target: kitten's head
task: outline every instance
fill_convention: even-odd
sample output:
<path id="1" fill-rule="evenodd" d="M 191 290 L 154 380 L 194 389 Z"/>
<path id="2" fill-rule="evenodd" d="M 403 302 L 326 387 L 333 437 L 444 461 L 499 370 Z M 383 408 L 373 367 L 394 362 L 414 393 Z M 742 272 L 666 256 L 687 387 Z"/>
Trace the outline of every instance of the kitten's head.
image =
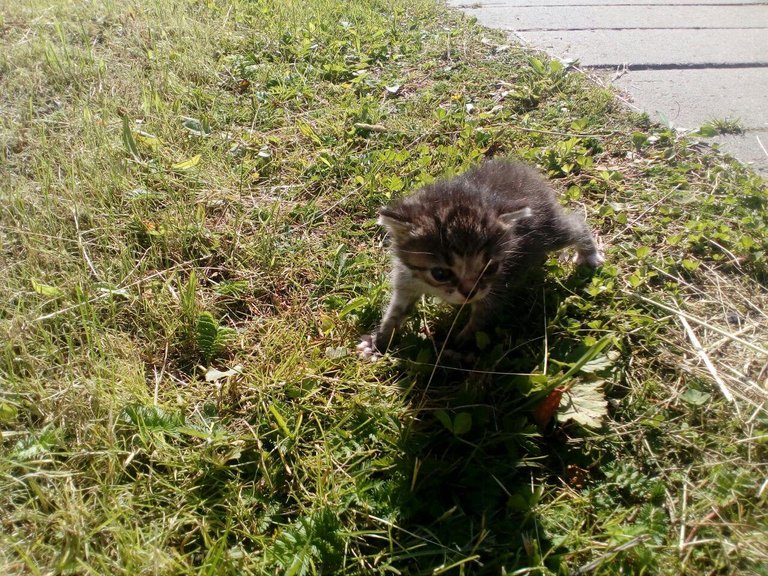
<path id="1" fill-rule="evenodd" d="M 386 227 L 390 235 L 393 249 L 397 257 L 424 285 L 427 292 L 452 304 L 461 304 L 475 302 L 488 296 L 498 275 L 502 274 L 510 252 L 514 250 L 515 240 L 514 228 L 517 221 L 531 217 L 531 209 L 525 205 L 504 213 L 494 213 L 485 206 L 456 205 L 448 202 L 420 204 L 414 200 L 381 209 L 379 223 Z"/>

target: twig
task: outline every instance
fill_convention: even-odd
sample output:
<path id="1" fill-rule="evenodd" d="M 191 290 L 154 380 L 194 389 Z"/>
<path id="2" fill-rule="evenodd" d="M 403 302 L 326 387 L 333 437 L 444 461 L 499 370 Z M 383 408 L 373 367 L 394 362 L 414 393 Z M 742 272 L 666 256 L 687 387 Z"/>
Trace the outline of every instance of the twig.
<path id="1" fill-rule="evenodd" d="M 756 139 L 760 147 L 764 153 L 768 156 L 768 150 L 766 150 L 766 148 L 763 144 L 759 136 L 756 136 Z"/>
<path id="2" fill-rule="evenodd" d="M 693 540 L 696 535 L 699 529 L 702 525 L 711 521 L 718 516 L 718 510 L 713 508 L 700 522 L 693 526 L 693 527 L 686 539 L 684 546 L 688 546 L 697 543 Z"/>
<path id="3" fill-rule="evenodd" d="M 96 270 L 92 261 L 87 252 L 83 241 L 78 219 L 77 210 L 73 209 L 72 211 L 76 229 L 78 240 L 78 244 L 80 248 L 84 258 L 92 274 L 97 281 L 100 281 L 100 278 Z"/>
<path id="4" fill-rule="evenodd" d="M 764 389 L 758 384 L 759 383 L 742 372 L 736 369 L 731 366 L 725 365 L 726 370 L 728 371 L 742 384 L 749 387 L 753 394 L 758 394 L 768 400 L 768 395 Z M 743 395 L 745 398 L 749 399 L 749 396 Z"/>
<path id="5" fill-rule="evenodd" d="M 715 342 L 708 345 L 709 353 L 717 350 L 726 343 L 730 340 L 730 337 L 723 337 Z M 732 334 L 737 337 L 748 332 L 753 331 L 757 328 L 757 324 L 745 324 L 744 326 Z"/>
<path id="6" fill-rule="evenodd" d="M 622 229 L 612 234 L 609 242 L 613 242 L 617 238 L 623 234 L 628 230 L 632 229 L 635 223 L 639 221 L 647 214 L 653 210 L 659 205 L 664 203 L 671 195 L 677 191 L 677 188 L 674 189 L 655 202 L 651 204 L 636 217 L 632 221 L 627 223 Z"/>
<path id="7" fill-rule="evenodd" d="M 709 329 L 749 348 L 754 351 L 763 355 L 768 356 L 768 350 L 741 338 L 732 333 L 717 327 L 682 311 L 636 293 L 633 294 L 644 302 L 652 304 L 664 310 L 685 318 Z"/>
<path id="8" fill-rule="evenodd" d="M 642 534 L 630 540 L 625 543 L 613 548 L 595 560 L 585 565 L 578 568 L 571 573 L 571 576 L 579 576 L 587 573 L 599 567 L 605 560 L 619 552 L 630 549 L 643 542 L 651 538 L 649 534 Z"/>
<path id="9" fill-rule="evenodd" d="M 374 124 L 364 123 L 358 122 L 353 124 L 354 128 L 378 133 L 397 132 L 397 130 L 392 130 L 380 124 Z"/>
<path id="10" fill-rule="evenodd" d="M 82 306 L 93 303 L 110 296 L 110 293 L 102 293 L 102 294 L 84 301 L 79 302 L 75 304 L 44 315 L 39 316 L 33 319 L 32 322 L 38 322 L 59 316 Z"/>
<path id="11" fill-rule="evenodd" d="M 684 549 L 685 541 L 686 518 L 687 512 L 687 475 L 683 482 L 682 487 L 681 508 L 679 537 L 678 548 L 681 555 Z"/>
<path id="12" fill-rule="evenodd" d="M 734 441 L 735 444 L 739 444 L 748 442 L 757 441 L 762 441 L 768 439 L 768 434 L 764 435 L 761 435 L 744 438 L 739 439 Z"/>
<path id="13" fill-rule="evenodd" d="M 616 71 L 614 75 L 611 79 L 611 82 L 614 82 L 630 72 L 629 67 L 627 63 L 624 63 L 616 67 Z"/>
<path id="14" fill-rule="evenodd" d="M 685 330 L 697 354 L 704 363 L 715 381 L 724 397 L 735 406 L 737 414 L 741 416 L 738 406 L 735 403 L 735 399 L 723 380 L 719 375 L 716 369 L 685 317 L 678 314 L 679 319 Z"/>
<path id="15" fill-rule="evenodd" d="M 158 375 L 157 367 L 154 368 L 154 377 L 155 382 L 154 391 L 153 401 L 154 405 L 158 405 L 159 391 L 159 385 L 163 378 L 167 364 L 169 348 L 168 342 L 166 341 L 164 352 L 163 364 Z"/>
<path id="16" fill-rule="evenodd" d="M 708 237 L 704 236 L 705 239 L 716 247 L 723 251 L 725 254 L 731 258 L 731 263 L 735 265 L 737 268 L 741 269 L 741 263 L 738 257 L 732 252 L 717 242 Z"/>

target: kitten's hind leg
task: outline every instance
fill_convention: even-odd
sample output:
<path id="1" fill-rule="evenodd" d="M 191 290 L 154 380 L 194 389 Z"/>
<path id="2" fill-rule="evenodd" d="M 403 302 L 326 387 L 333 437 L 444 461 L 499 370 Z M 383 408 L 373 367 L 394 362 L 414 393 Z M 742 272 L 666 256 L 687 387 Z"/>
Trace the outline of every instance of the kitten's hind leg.
<path id="1" fill-rule="evenodd" d="M 566 214 L 562 221 L 569 239 L 568 244 L 576 246 L 577 254 L 574 261 L 577 265 L 585 265 L 595 269 L 600 266 L 606 261 L 603 255 L 599 250 L 594 237 L 585 220 L 580 216 L 576 214 Z"/>

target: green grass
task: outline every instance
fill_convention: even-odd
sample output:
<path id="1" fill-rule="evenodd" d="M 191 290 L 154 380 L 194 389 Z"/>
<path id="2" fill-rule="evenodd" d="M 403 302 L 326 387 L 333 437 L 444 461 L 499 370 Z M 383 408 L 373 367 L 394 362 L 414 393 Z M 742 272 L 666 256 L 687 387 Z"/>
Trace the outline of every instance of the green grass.
<path id="1" fill-rule="evenodd" d="M 739 135 L 744 133 L 743 125 L 740 119 L 722 118 L 716 118 L 707 122 L 699 128 L 697 132 L 702 135 L 714 136 L 715 135 Z"/>
<path id="2" fill-rule="evenodd" d="M 554 63 L 508 44 L 504 38 L 426 0 L 339 2 L 323 0 L 55 2 L 3 0 L 0 15 L 0 296 L 0 573 L 15 574 L 768 574 L 767 402 L 768 194 L 759 177 L 679 134 L 622 111 L 610 94 Z M 472 364 L 435 363 L 439 338 L 453 319 L 450 309 L 426 302 L 395 353 L 376 364 L 359 361 L 352 352 L 358 335 L 374 326 L 387 291 L 387 258 L 375 217 L 381 204 L 441 175 L 459 172 L 489 155 L 519 156 L 542 167 L 571 208 L 584 210 L 606 245 L 608 264 L 591 277 L 553 257 L 543 281 L 509 305 L 514 322 L 478 339 L 482 349 Z M 583 427 L 565 418 L 542 429 L 532 421 L 537 407 L 558 384 L 575 403 L 587 387 L 607 397 L 608 415 L 600 426 Z M 713 369 L 698 357 L 691 335 L 698 340 Z"/>

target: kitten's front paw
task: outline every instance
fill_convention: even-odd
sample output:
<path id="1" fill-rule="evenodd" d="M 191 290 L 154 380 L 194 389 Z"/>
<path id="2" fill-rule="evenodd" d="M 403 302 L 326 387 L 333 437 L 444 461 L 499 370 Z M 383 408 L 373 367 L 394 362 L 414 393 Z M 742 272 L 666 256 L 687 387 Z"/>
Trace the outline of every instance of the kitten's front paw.
<path id="1" fill-rule="evenodd" d="M 381 358 L 382 354 L 376 348 L 374 335 L 363 335 L 360 342 L 357 344 L 356 348 L 358 356 L 362 359 L 371 361 L 375 361 Z"/>
<path id="2" fill-rule="evenodd" d="M 477 360 L 477 354 L 472 351 L 467 351 L 463 347 L 462 349 L 446 348 L 442 353 L 440 360 L 452 365 L 461 365 L 474 364 Z"/>
<path id="3" fill-rule="evenodd" d="M 583 265 L 588 266 L 592 268 L 597 268 L 601 266 L 605 263 L 605 258 L 602 253 L 596 251 L 589 253 L 577 253 L 576 257 L 573 261 L 578 265 Z"/>
<path id="4" fill-rule="evenodd" d="M 451 346 L 456 349 L 463 349 L 468 347 L 472 345 L 475 341 L 474 332 L 470 331 L 465 328 L 457 335 L 453 338 L 451 342 Z"/>

